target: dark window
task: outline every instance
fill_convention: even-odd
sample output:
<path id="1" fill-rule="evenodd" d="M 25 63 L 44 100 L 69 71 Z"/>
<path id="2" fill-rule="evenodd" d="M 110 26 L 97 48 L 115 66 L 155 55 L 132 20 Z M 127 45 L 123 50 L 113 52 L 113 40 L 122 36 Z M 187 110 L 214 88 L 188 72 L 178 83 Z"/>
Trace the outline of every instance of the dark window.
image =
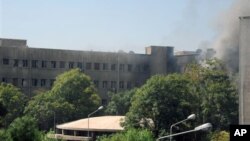
<path id="1" fill-rule="evenodd" d="M 128 72 L 131 72 L 132 70 L 132 64 L 128 64 Z"/>
<path id="2" fill-rule="evenodd" d="M 145 64 L 144 63 L 143 70 L 144 72 L 148 72 L 149 70 L 149 65 Z"/>
<path id="3" fill-rule="evenodd" d="M 56 79 L 50 79 L 50 86 L 52 87 L 55 80 Z"/>
<path id="4" fill-rule="evenodd" d="M 46 85 L 46 79 L 41 79 L 41 87 L 47 86 Z"/>
<path id="5" fill-rule="evenodd" d="M 81 62 L 77 62 L 77 67 L 81 69 L 83 68 L 83 64 Z"/>
<path id="6" fill-rule="evenodd" d="M 96 70 L 100 70 L 100 63 L 94 63 L 94 69 Z"/>
<path id="7" fill-rule="evenodd" d="M 140 72 L 140 66 L 141 65 L 137 64 L 135 70 L 137 71 L 135 72 Z"/>
<path id="8" fill-rule="evenodd" d="M 107 99 L 102 99 L 102 105 L 107 105 Z"/>
<path id="9" fill-rule="evenodd" d="M 116 84 L 117 86 L 116 81 L 111 81 L 111 88 L 116 88 L 117 87 Z"/>
<path id="10" fill-rule="evenodd" d="M 19 61 L 18 59 L 14 59 L 14 64 L 13 65 L 14 67 L 18 67 Z"/>
<path id="11" fill-rule="evenodd" d="M 9 65 L 9 59 L 5 58 L 3 58 L 3 64 L 5 65 Z"/>
<path id="12" fill-rule="evenodd" d="M 103 70 L 108 70 L 108 63 L 103 63 Z"/>
<path id="13" fill-rule="evenodd" d="M 36 60 L 32 60 L 32 68 L 37 68 L 38 66 L 38 61 Z"/>
<path id="14" fill-rule="evenodd" d="M 32 79 L 32 86 L 37 86 L 38 84 L 38 80 L 36 79 Z"/>
<path id="15" fill-rule="evenodd" d="M 120 81 L 119 84 L 119 88 L 123 89 L 124 87 L 124 81 Z"/>
<path id="16" fill-rule="evenodd" d="M 13 78 L 13 82 L 11 83 L 15 86 L 18 86 L 18 78 Z"/>
<path id="17" fill-rule="evenodd" d="M 70 69 L 74 68 L 74 62 L 69 62 L 69 67 Z"/>
<path id="18" fill-rule="evenodd" d="M 28 60 L 24 60 L 22 61 L 23 63 L 23 67 L 28 67 Z"/>
<path id="19" fill-rule="evenodd" d="M 41 67 L 44 68 L 48 67 L 47 66 L 47 61 L 42 61 Z"/>
<path id="20" fill-rule="evenodd" d="M 51 68 L 56 68 L 56 61 L 51 61 Z"/>
<path id="21" fill-rule="evenodd" d="M 112 64 L 111 66 L 111 70 L 114 71 L 116 70 L 116 64 Z"/>
<path id="22" fill-rule="evenodd" d="M 7 78 L 2 78 L 2 82 L 8 83 L 7 82 Z"/>
<path id="23" fill-rule="evenodd" d="M 22 85 L 23 87 L 27 86 L 27 80 L 26 79 L 22 79 Z"/>
<path id="24" fill-rule="evenodd" d="M 103 81 L 103 88 L 107 88 L 108 86 L 108 82 L 107 81 Z"/>
<path id="25" fill-rule="evenodd" d="M 92 64 L 90 63 L 86 63 L 86 68 L 87 70 L 91 70 L 92 66 Z"/>
<path id="26" fill-rule="evenodd" d="M 94 83 L 97 89 L 99 86 L 99 81 L 98 80 L 94 80 Z"/>
<path id="27" fill-rule="evenodd" d="M 65 68 L 65 62 L 64 61 L 60 61 L 60 68 Z"/>
<path id="28" fill-rule="evenodd" d="M 125 65 L 124 64 L 120 64 L 119 66 L 119 70 L 122 71 L 124 71 L 124 67 Z"/>
<path id="29" fill-rule="evenodd" d="M 137 80 L 135 83 L 135 87 L 139 87 L 139 82 Z"/>
<path id="30" fill-rule="evenodd" d="M 132 84 L 129 80 L 127 83 L 127 89 L 131 89 L 132 88 Z"/>

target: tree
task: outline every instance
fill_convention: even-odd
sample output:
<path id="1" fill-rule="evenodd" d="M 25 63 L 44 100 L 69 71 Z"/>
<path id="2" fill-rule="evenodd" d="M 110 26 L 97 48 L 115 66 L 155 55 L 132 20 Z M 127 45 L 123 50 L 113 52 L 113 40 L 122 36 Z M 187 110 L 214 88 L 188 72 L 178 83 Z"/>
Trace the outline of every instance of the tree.
<path id="1" fill-rule="evenodd" d="M 95 91 L 94 85 L 89 77 L 84 74 L 78 69 L 73 69 L 69 71 L 62 74 L 57 77 L 55 82 L 51 90 L 46 93 L 40 94 L 34 97 L 34 99 L 30 101 L 28 106 L 25 109 L 25 113 L 29 115 L 33 116 L 37 118 L 39 123 L 39 127 L 46 130 L 53 127 L 54 123 L 54 115 L 56 118 L 56 122 L 59 123 L 77 119 L 87 117 L 87 115 L 98 107 L 100 103 L 100 97 L 96 93 L 96 89 Z"/>
<path id="2" fill-rule="evenodd" d="M 229 141 L 230 140 L 229 133 L 225 131 L 222 131 L 218 132 L 214 132 L 211 137 L 211 141 Z"/>
<path id="3" fill-rule="evenodd" d="M 229 130 L 228 125 L 238 123 L 238 95 L 236 87 L 229 77 L 225 68 L 222 62 L 216 59 L 212 59 L 214 60 L 209 60 L 202 66 L 198 64 L 193 64 L 189 66 L 185 73 L 189 77 L 192 82 L 191 90 L 196 96 L 198 98 L 196 104 L 196 111 L 199 123 L 206 122 L 211 122 L 213 125 L 213 129 L 218 130 Z"/>
<path id="4" fill-rule="evenodd" d="M 134 94 L 135 94 L 136 90 L 137 89 L 131 89 L 133 90 L 126 91 L 122 91 L 118 93 L 109 93 L 109 94 L 111 97 L 111 99 L 106 108 L 105 113 L 113 115 L 124 115 L 128 112 L 129 108 L 131 105 L 131 99 Z"/>
<path id="5" fill-rule="evenodd" d="M 117 133 L 110 136 L 109 137 L 105 136 L 99 138 L 98 141 L 154 141 L 154 139 L 152 133 L 148 130 L 147 130 L 130 129 L 126 131 L 121 133 Z"/>
<path id="6" fill-rule="evenodd" d="M 17 117 L 22 115 L 27 99 L 27 97 L 22 93 L 21 93 L 19 89 L 10 84 L 2 83 L 0 85 L 0 107 L 1 111 L 0 122 L 0 126 L 6 127 Z"/>
<path id="7" fill-rule="evenodd" d="M 7 130 L 6 133 L 9 137 L 8 136 L 8 140 L 13 141 L 40 141 L 42 133 L 41 135 L 41 133 L 38 129 L 36 122 L 37 121 L 33 118 L 28 116 L 23 116 L 23 117 L 15 119 L 10 125 Z"/>
<path id="8" fill-rule="evenodd" d="M 191 103 L 194 101 L 194 96 L 189 90 L 190 81 L 184 75 L 178 74 L 173 74 L 165 76 L 161 75 L 157 75 L 150 78 L 142 87 L 137 90 L 135 94 L 132 98 L 132 104 L 129 111 L 126 115 L 125 124 L 126 127 L 140 127 L 142 123 L 141 121 L 150 121 L 147 119 L 152 119 L 155 125 L 154 129 L 156 137 L 160 130 L 168 129 L 172 123 L 174 123 L 178 121 L 186 118 L 189 114 L 193 112 L 192 109 L 195 109 Z M 148 122 L 144 122 L 144 127 L 152 128 Z"/>

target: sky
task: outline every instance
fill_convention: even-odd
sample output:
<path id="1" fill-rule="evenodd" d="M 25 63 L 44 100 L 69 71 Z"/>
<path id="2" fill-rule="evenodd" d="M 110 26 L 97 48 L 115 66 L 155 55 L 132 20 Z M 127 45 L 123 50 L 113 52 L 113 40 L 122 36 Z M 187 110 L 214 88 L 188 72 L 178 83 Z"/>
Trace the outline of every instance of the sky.
<path id="1" fill-rule="evenodd" d="M 220 15 L 232 5 L 233 0 L 0 0 L 0 38 L 26 39 L 29 47 L 48 48 L 80 50 L 105 51 L 115 52 L 121 50 L 126 52 L 133 51 L 136 53 L 144 53 L 146 47 L 151 45 L 170 46 L 175 46 L 175 51 L 190 50 L 195 50 L 205 43 L 214 40 L 217 32 L 215 22 Z"/>

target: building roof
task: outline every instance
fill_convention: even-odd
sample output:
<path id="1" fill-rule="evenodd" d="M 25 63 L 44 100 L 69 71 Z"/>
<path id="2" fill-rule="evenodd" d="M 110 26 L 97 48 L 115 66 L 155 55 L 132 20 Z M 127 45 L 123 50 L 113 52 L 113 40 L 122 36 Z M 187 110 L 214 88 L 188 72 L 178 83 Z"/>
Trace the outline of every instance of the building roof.
<path id="1" fill-rule="evenodd" d="M 101 131 L 108 132 L 121 131 L 125 129 L 121 126 L 121 122 L 123 122 L 125 117 L 126 116 L 102 116 L 98 117 L 93 117 L 89 118 L 89 131 Z M 86 131 L 88 130 L 88 118 L 84 118 L 86 119 L 82 119 L 66 123 L 59 125 L 55 126 L 59 129 L 69 130 Z"/>

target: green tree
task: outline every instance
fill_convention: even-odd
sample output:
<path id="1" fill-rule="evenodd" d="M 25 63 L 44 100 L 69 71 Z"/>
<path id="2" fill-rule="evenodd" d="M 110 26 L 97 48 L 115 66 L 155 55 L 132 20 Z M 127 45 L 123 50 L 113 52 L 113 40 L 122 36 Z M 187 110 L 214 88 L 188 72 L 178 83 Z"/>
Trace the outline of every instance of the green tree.
<path id="1" fill-rule="evenodd" d="M 230 140 L 229 135 L 230 134 L 226 131 L 220 131 L 218 132 L 214 132 L 211 137 L 211 141 L 229 141 Z"/>
<path id="2" fill-rule="evenodd" d="M 136 90 L 137 89 L 131 89 L 133 90 L 123 91 L 122 91 L 118 93 L 109 93 L 109 94 L 111 98 L 111 99 L 106 108 L 105 113 L 113 115 L 124 115 L 128 112 L 129 108 L 131 105 L 131 99 L 134 94 L 135 94 Z"/>
<path id="3" fill-rule="evenodd" d="M 189 79 L 183 75 L 179 74 L 173 74 L 165 76 L 161 75 L 157 75 L 152 77 L 140 88 L 136 92 L 132 99 L 132 104 L 129 111 L 126 115 L 125 126 L 128 127 L 140 127 L 143 121 L 150 121 L 149 118 L 152 119 L 155 125 L 154 129 L 155 131 L 155 135 L 159 135 L 158 134 L 160 130 L 169 129 L 171 124 L 186 118 L 189 114 L 193 112 L 192 109 L 194 109 L 193 104 L 191 104 L 195 98 L 193 94 L 190 93 L 189 88 L 190 84 Z M 144 127 L 152 128 L 148 122 L 143 122 Z"/>
<path id="4" fill-rule="evenodd" d="M 202 66 L 198 64 L 193 64 L 189 66 L 185 73 L 189 77 L 192 82 L 190 89 L 196 96 L 198 98 L 195 103 L 196 111 L 198 119 L 197 119 L 199 123 L 207 122 L 211 122 L 213 125 L 213 129 L 218 130 L 228 130 L 230 124 L 234 124 L 238 123 L 238 95 L 236 87 L 229 77 L 225 68 L 221 61 L 216 59 L 212 59 L 214 60 L 209 60 Z"/>
<path id="5" fill-rule="evenodd" d="M 54 123 L 54 114 L 56 119 L 56 123 L 60 123 L 81 118 L 87 117 L 88 113 L 89 113 L 96 109 L 100 104 L 100 98 L 97 94 L 93 84 L 90 78 L 84 74 L 78 69 L 73 69 L 69 71 L 62 74 L 57 77 L 51 91 L 49 91 L 46 93 L 35 96 L 33 100 L 30 101 L 28 106 L 25 109 L 25 113 L 29 115 L 33 116 L 38 119 L 39 127 L 46 130 L 53 127 Z"/>
<path id="6" fill-rule="evenodd" d="M 152 133 L 148 130 L 147 130 L 130 129 L 126 131 L 121 133 L 117 133 L 110 136 L 109 137 L 105 136 L 99 138 L 98 141 L 154 141 L 154 139 Z"/>
<path id="7" fill-rule="evenodd" d="M 8 140 L 11 141 L 40 141 L 40 140 L 42 136 L 41 132 L 39 131 L 37 126 L 36 121 L 34 118 L 27 116 L 23 116 L 23 117 L 15 119 L 10 125 L 7 130 Z"/>
<path id="8" fill-rule="evenodd" d="M 0 127 L 2 126 L 6 128 L 15 118 L 20 116 L 24 113 L 23 112 L 27 99 L 27 97 L 17 88 L 10 84 L 2 83 L 0 85 L 0 107 L 1 111 L 0 120 Z"/>

